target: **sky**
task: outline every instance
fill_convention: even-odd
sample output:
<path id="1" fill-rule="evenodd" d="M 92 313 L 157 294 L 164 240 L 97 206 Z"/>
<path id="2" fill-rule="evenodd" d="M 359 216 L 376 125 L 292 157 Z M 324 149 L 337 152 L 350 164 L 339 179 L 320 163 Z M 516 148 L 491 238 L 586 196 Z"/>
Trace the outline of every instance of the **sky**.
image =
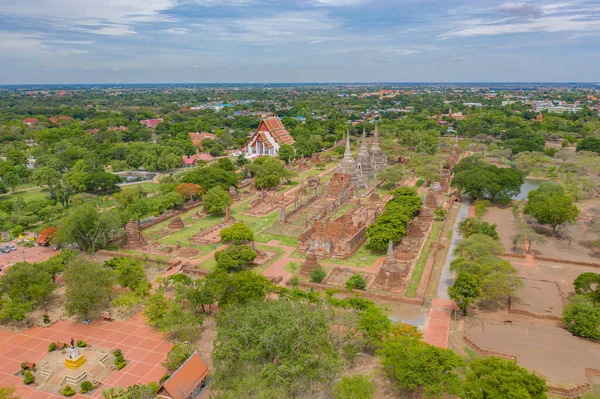
<path id="1" fill-rule="evenodd" d="M 0 0 L 0 84 L 109 83 L 224 83 L 337 82 L 600 82 L 600 0 L 540 0 L 536 1 L 450 0 Z"/>

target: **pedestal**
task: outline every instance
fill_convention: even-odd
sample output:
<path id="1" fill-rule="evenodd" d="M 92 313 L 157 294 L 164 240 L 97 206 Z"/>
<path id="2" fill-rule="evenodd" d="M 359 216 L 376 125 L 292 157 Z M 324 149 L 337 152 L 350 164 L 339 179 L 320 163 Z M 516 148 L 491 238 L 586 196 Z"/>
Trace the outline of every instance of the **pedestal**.
<path id="1" fill-rule="evenodd" d="M 67 358 L 64 363 L 66 368 L 73 370 L 76 370 L 86 363 L 86 359 L 82 354 L 78 357 L 74 359 Z"/>

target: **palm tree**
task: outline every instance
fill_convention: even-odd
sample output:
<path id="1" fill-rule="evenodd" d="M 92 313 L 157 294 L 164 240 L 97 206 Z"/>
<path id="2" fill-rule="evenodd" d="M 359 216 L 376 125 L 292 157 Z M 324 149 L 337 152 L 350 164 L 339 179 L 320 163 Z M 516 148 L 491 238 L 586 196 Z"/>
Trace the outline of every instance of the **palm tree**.
<path id="1" fill-rule="evenodd" d="M 119 387 L 113 387 L 115 388 L 110 388 L 103 391 L 103 395 L 104 399 L 120 399 L 124 397 L 125 392 L 123 388 Z"/>

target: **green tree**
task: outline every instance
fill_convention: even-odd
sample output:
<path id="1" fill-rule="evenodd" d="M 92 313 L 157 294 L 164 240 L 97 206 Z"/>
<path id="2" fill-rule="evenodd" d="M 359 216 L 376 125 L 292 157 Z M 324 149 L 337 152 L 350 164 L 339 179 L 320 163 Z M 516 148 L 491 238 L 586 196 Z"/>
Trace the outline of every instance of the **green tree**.
<path id="1" fill-rule="evenodd" d="M 366 281 L 364 277 L 359 274 L 355 274 L 352 276 L 346 281 L 345 286 L 350 290 L 355 289 L 359 289 L 364 290 L 366 287 Z"/>
<path id="2" fill-rule="evenodd" d="M 81 249 L 93 253 L 99 248 L 105 245 L 111 232 L 119 228 L 120 222 L 118 212 L 114 210 L 110 210 L 102 212 L 98 212 L 93 204 L 86 203 L 75 208 L 71 214 L 60 220 L 58 224 L 55 236 L 55 240 L 60 243 L 70 244 L 74 243 L 78 244 Z"/>
<path id="3" fill-rule="evenodd" d="M 11 173 L 8 173 L 2 177 L 2 181 L 8 188 L 9 186 L 14 194 L 15 189 L 18 185 L 22 184 L 22 180 L 19 176 L 19 175 L 13 172 L 9 172 Z"/>
<path id="4" fill-rule="evenodd" d="M 562 187 L 556 184 L 548 183 L 544 183 L 537 189 L 531 191 L 528 195 L 528 201 L 524 209 L 524 214 L 532 216 L 541 224 L 549 224 L 552 228 L 553 236 L 556 236 L 558 226 L 567 223 L 573 223 L 580 212 L 576 205 L 574 205 L 571 197 L 567 195 Z"/>
<path id="5" fill-rule="evenodd" d="M 217 267 L 229 272 L 242 267 L 246 266 L 256 258 L 257 254 L 253 249 L 246 245 L 232 245 L 223 250 L 215 252 L 214 256 L 217 264 Z"/>
<path id="6" fill-rule="evenodd" d="M 388 316 L 379 308 L 375 306 L 370 306 L 360 312 L 359 316 L 358 329 L 363 335 L 365 344 L 371 347 L 377 347 L 389 336 L 392 330 L 392 324 Z"/>
<path id="7" fill-rule="evenodd" d="M 220 232 L 220 238 L 225 242 L 229 242 L 233 241 L 238 243 L 244 241 L 253 241 L 254 237 L 252 229 L 242 222 L 237 222 L 229 227 L 223 228 Z"/>
<path id="8" fill-rule="evenodd" d="M 144 268 L 141 260 L 133 258 L 119 257 L 113 259 L 115 266 L 114 268 L 117 275 L 117 280 L 120 285 L 125 288 L 129 288 L 134 291 L 141 286 L 147 286 L 148 282 L 146 278 Z"/>
<path id="9" fill-rule="evenodd" d="M 576 150 L 577 152 L 584 151 L 589 151 L 597 153 L 600 153 L 600 138 L 594 137 L 587 137 L 578 142 Z"/>
<path id="10" fill-rule="evenodd" d="M 87 319 L 90 313 L 104 306 L 108 305 L 113 286 L 115 282 L 115 276 L 113 271 L 107 267 L 94 262 L 79 258 L 70 261 L 66 266 L 63 275 L 66 283 L 65 304 L 65 309 L 69 315 L 80 315 Z"/>
<path id="11" fill-rule="evenodd" d="M 462 387 L 456 369 L 464 364 L 461 357 L 452 351 L 432 346 L 412 338 L 404 337 L 395 337 L 385 341 L 382 348 L 377 351 L 388 377 L 401 389 L 406 390 L 423 395 L 427 398 L 442 398 L 447 394 L 458 395 Z"/>
<path id="12" fill-rule="evenodd" d="M 570 299 L 569 304 L 564 307 L 563 311 L 562 320 L 566 327 L 572 334 L 586 338 L 596 339 L 600 339 L 600 305 L 587 296 L 577 295 Z"/>
<path id="13" fill-rule="evenodd" d="M 425 153 L 430 155 L 434 155 L 438 149 L 438 139 L 434 136 L 429 134 L 425 134 L 421 139 L 419 143 L 416 148 L 417 152 Z"/>
<path id="14" fill-rule="evenodd" d="M 499 255 L 504 252 L 504 248 L 501 242 L 495 240 L 487 235 L 479 234 L 474 234 L 460 241 L 455 247 L 454 254 L 469 259 L 474 259 L 480 257 L 492 255 Z"/>
<path id="15" fill-rule="evenodd" d="M 307 303 L 278 300 L 253 302 L 229 308 L 217 316 L 217 337 L 215 341 L 213 354 L 215 386 L 224 397 L 247 398 L 275 397 L 285 399 L 300 397 L 314 397 L 335 378 L 340 365 L 339 356 L 329 338 L 329 325 L 327 316 L 324 310 Z"/>
<path id="16" fill-rule="evenodd" d="M 343 376 L 340 382 L 334 387 L 332 395 L 334 399 L 370 399 L 374 398 L 375 388 L 374 384 L 370 381 L 369 377 L 362 375 L 354 375 L 352 376 Z"/>
<path id="17" fill-rule="evenodd" d="M 468 308 L 474 301 L 480 297 L 481 293 L 481 281 L 478 276 L 468 273 L 463 272 L 458 274 L 455 281 L 452 286 L 448 287 L 448 294 L 450 298 L 456 302 L 466 316 Z"/>
<path id="18" fill-rule="evenodd" d="M 226 208 L 232 204 L 232 201 L 229 193 L 220 186 L 216 186 L 207 191 L 202 198 L 203 207 L 207 213 L 219 213 L 223 212 Z"/>
<path id="19" fill-rule="evenodd" d="M 392 187 L 400 181 L 403 177 L 405 173 L 405 169 L 401 166 L 396 165 L 387 168 L 380 172 L 377 176 L 377 178 L 386 182 L 387 182 L 390 187 Z"/>
<path id="20" fill-rule="evenodd" d="M 525 368 L 518 366 L 515 362 L 495 357 L 486 357 L 475 360 L 470 366 L 466 379 L 464 390 L 465 399 L 547 399 L 546 393 L 547 389 L 545 380 L 537 376 L 533 373 L 529 373 Z"/>
<path id="21" fill-rule="evenodd" d="M 500 238 L 496 230 L 497 224 L 490 224 L 487 222 L 479 220 L 474 218 L 469 217 L 462 220 L 458 225 L 457 229 L 459 233 L 462 237 L 467 238 L 475 234 L 481 234 L 486 235 L 490 237 L 495 240 L 499 240 Z"/>
<path id="22" fill-rule="evenodd" d="M 581 273 L 574 281 L 573 284 L 574 285 L 576 294 L 581 295 L 587 295 L 600 302 L 600 274 L 591 272 Z"/>
<path id="23" fill-rule="evenodd" d="M 280 146 L 279 151 L 279 158 L 285 162 L 288 163 L 295 158 L 295 152 L 293 146 L 285 144 L 284 144 Z"/>
<path id="24" fill-rule="evenodd" d="M 326 277 L 327 273 L 323 267 L 320 266 L 310 271 L 310 275 L 311 281 L 317 283 L 321 283 L 325 277 Z"/>

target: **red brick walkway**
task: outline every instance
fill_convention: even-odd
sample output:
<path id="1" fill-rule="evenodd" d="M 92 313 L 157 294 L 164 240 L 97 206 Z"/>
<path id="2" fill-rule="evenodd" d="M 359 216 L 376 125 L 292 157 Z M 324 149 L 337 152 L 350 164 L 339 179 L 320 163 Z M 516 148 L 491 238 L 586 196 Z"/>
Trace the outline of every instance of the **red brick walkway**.
<path id="1" fill-rule="evenodd" d="M 457 305 L 451 300 L 436 299 L 433 300 L 429 315 L 427 328 L 425 336 L 425 342 L 432 345 L 442 348 L 447 348 L 452 311 L 458 309 Z"/>
<path id="2" fill-rule="evenodd" d="M 44 392 L 22 384 L 22 379 L 13 375 L 20 370 L 20 362 L 28 361 L 37 363 L 46 356 L 48 345 L 53 341 L 69 342 L 71 338 L 78 340 L 85 340 L 88 344 L 112 350 L 118 348 L 122 350 L 126 360 L 130 361 L 124 369 L 112 372 L 103 382 L 103 386 L 92 395 L 93 398 L 102 398 L 102 389 L 118 386 L 125 387 L 137 383 L 147 383 L 159 380 L 166 372 L 161 364 L 172 347 L 170 343 L 164 341 L 162 335 L 146 325 L 140 313 L 124 322 L 118 321 L 107 322 L 97 321 L 88 326 L 60 321 L 47 328 L 35 327 L 19 333 L 0 331 L 0 386 L 17 386 L 17 392 L 27 399 L 56 399 L 65 397 Z M 75 398 L 90 397 L 77 394 Z"/>

